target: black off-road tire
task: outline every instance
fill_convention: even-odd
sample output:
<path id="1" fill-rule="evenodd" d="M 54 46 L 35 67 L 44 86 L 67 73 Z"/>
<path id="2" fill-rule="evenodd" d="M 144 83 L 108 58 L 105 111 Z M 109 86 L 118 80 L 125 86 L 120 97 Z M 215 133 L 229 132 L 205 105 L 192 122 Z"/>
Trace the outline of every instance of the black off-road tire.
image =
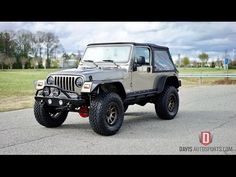
<path id="1" fill-rule="evenodd" d="M 172 86 L 167 86 L 164 90 L 158 97 L 155 103 L 155 108 L 157 116 L 161 119 L 166 120 L 170 120 L 174 118 L 178 112 L 179 106 L 179 98 L 178 93 L 176 88 Z M 174 105 L 171 103 L 174 102 Z M 175 101 L 172 101 L 173 100 Z"/>
<path id="2" fill-rule="evenodd" d="M 119 130 L 122 125 L 124 117 L 124 111 L 123 102 L 118 94 L 111 92 L 113 93 L 101 93 L 91 102 L 89 112 L 89 121 L 92 128 L 98 134 L 107 136 L 116 134 Z M 113 124 L 109 124 L 108 118 L 110 108 L 112 108 L 117 111 L 116 112 L 116 118 Z"/>
<path id="3" fill-rule="evenodd" d="M 63 124 L 63 123 L 66 119 L 68 114 L 68 111 L 64 111 L 59 113 L 57 116 L 58 117 L 54 117 L 50 114 L 52 113 L 56 114 L 56 111 L 49 107 L 44 103 L 38 102 L 40 101 L 35 101 L 34 108 L 34 114 L 36 119 L 38 123 L 44 126 L 49 128 L 58 127 Z"/>

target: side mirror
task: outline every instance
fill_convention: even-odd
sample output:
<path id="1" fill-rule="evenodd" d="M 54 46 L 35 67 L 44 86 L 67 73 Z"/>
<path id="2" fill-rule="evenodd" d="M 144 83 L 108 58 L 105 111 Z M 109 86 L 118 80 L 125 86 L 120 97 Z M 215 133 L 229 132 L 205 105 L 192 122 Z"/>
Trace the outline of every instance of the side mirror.
<path id="1" fill-rule="evenodd" d="M 143 56 L 139 56 L 137 59 L 137 64 L 141 65 L 145 64 L 145 57 Z"/>

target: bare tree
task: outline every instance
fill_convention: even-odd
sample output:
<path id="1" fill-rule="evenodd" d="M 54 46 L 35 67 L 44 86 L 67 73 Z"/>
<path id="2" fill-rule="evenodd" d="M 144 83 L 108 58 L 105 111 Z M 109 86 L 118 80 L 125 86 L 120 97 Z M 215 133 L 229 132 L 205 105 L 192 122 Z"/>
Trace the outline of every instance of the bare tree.
<path id="1" fill-rule="evenodd" d="M 64 46 L 63 48 L 62 43 L 61 45 L 60 43 L 56 45 L 51 52 L 51 55 L 50 56 L 56 59 L 57 59 L 58 55 L 62 55 L 65 51 Z"/>
<path id="2" fill-rule="evenodd" d="M 33 59 L 32 57 L 29 61 L 30 63 L 30 67 L 35 68 L 33 69 L 39 68 L 39 64 L 38 61 L 40 61 L 38 56 L 37 58 L 33 57 Z"/>
<path id="3" fill-rule="evenodd" d="M 17 31 L 16 35 L 16 39 L 15 40 L 18 46 L 17 46 L 21 53 L 21 54 L 26 55 L 28 55 L 28 51 L 29 52 L 31 48 L 32 34 L 30 31 L 24 30 L 19 30 L 21 31 Z"/>
<path id="4" fill-rule="evenodd" d="M 53 33 L 49 32 L 45 34 L 45 38 L 46 52 L 46 67 L 49 68 L 50 68 L 50 60 L 51 56 L 53 53 L 58 47 L 59 45 L 59 41 L 60 43 L 59 38 Z"/>
<path id="5" fill-rule="evenodd" d="M 36 66 L 37 61 L 36 61 L 38 57 L 38 42 L 36 34 L 32 34 L 30 42 L 30 50 L 28 54 L 29 57 L 32 58 L 30 61 L 31 68 L 32 66 L 35 70 Z"/>
<path id="6" fill-rule="evenodd" d="M 32 40 L 32 44 L 31 51 L 34 56 L 34 59 L 36 59 L 35 63 L 38 63 L 38 66 L 42 66 L 42 58 L 43 50 L 45 46 L 45 32 L 37 31 L 35 35 L 34 33 Z"/>
<path id="7" fill-rule="evenodd" d="M 25 69 L 25 65 L 28 60 L 28 58 L 24 57 L 20 58 L 20 60 L 22 65 L 22 69 Z"/>
<path id="8" fill-rule="evenodd" d="M 16 63 L 16 58 L 14 57 L 6 57 L 4 61 L 4 64 L 8 66 L 9 69 L 12 69 L 13 68 L 13 64 Z"/>
<path id="9" fill-rule="evenodd" d="M 35 58 L 32 58 L 30 61 L 30 67 L 34 67 L 32 68 L 36 69 L 37 62 Z"/>
<path id="10" fill-rule="evenodd" d="M 29 53 L 32 57 L 37 57 L 38 55 L 38 45 L 37 47 L 38 43 L 38 39 L 36 34 L 32 34 L 32 36 L 30 42 L 30 47 L 31 45 Z"/>
<path id="11" fill-rule="evenodd" d="M 4 53 L 0 53 L 0 62 L 2 70 L 3 70 L 4 63 L 5 57 L 6 57 Z"/>

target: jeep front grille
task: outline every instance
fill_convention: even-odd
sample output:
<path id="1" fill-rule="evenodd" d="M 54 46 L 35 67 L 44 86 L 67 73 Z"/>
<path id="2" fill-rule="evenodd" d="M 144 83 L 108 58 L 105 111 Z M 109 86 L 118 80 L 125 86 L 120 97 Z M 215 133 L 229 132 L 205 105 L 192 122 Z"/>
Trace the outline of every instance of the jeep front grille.
<path id="1" fill-rule="evenodd" d="M 56 85 L 60 88 L 64 90 L 71 91 L 75 91 L 75 86 L 74 82 L 75 84 L 75 79 L 74 77 L 66 76 L 56 76 L 55 79 L 55 85 Z"/>

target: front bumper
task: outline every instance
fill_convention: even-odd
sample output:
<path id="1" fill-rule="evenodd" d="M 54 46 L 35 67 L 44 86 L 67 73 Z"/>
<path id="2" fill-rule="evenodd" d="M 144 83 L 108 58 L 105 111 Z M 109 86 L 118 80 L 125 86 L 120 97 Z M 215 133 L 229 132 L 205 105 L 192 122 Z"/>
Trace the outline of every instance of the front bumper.
<path id="1" fill-rule="evenodd" d="M 82 97 L 75 92 L 71 92 L 63 90 L 56 86 L 45 86 L 50 88 L 56 88 L 60 90 L 60 95 L 58 96 L 54 96 L 51 92 L 49 96 L 44 96 L 43 93 L 43 89 L 39 90 L 38 89 L 35 96 L 35 100 L 47 104 L 48 106 L 63 107 L 67 106 L 68 107 L 79 107 L 85 104 L 86 102 L 86 100 L 81 98 Z M 74 94 L 73 98 L 68 94 Z"/>
<path id="2" fill-rule="evenodd" d="M 72 106 L 79 107 L 84 104 L 85 104 L 85 100 L 83 99 L 65 99 L 57 98 L 49 97 L 45 97 L 35 96 L 35 100 L 38 101 L 43 102 L 50 106 L 60 107 L 63 106 Z M 61 103 L 63 104 L 60 104 Z"/>

